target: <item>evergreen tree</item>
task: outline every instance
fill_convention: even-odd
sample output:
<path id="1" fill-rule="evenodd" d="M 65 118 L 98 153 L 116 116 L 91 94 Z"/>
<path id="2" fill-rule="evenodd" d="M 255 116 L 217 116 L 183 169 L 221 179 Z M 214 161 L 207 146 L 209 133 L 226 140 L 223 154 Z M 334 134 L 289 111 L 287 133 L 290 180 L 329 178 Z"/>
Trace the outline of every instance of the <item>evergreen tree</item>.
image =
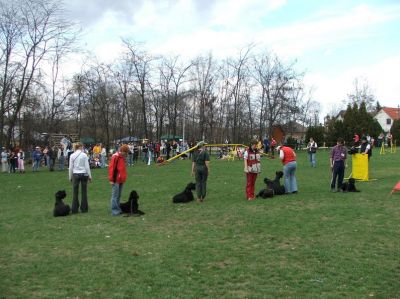
<path id="1" fill-rule="evenodd" d="M 391 131 L 393 137 L 393 141 L 396 140 L 400 140 L 400 118 L 399 120 L 395 120 L 393 123 L 390 131 Z"/>
<path id="2" fill-rule="evenodd" d="M 324 127 L 320 126 L 310 126 L 307 130 L 305 137 L 305 143 L 307 144 L 311 136 L 316 142 L 317 142 L 318 146 L 322 146 L 325 141 Z"/>

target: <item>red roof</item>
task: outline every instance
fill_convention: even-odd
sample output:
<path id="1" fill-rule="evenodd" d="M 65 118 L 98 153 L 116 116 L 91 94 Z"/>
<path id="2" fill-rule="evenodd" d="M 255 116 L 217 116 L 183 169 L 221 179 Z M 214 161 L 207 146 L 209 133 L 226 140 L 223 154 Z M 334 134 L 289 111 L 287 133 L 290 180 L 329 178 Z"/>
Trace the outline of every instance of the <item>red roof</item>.
<path id="1" fill-rule="evenodd" d="M 400 108 L 392 108 L 384 107 L 381 109 L 385 111 L 384 112 L 390 116 L 393 120 L 397 120 L 400 119 Z"/>

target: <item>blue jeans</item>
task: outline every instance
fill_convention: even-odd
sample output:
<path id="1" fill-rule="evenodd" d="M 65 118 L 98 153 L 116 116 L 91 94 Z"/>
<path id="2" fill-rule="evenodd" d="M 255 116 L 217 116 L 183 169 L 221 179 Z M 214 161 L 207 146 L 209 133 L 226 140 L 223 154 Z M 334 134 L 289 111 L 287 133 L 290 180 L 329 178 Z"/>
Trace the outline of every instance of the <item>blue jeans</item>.
<path id="1" fill-rule="evenodd" d="M 297 162 L 295 161 L 293 161 L 288 163 L 283 167 L 284 177 L 284 184 L 286 193 L 298 192 L 297 191 L 297 181 L 295 176 L 295 172 L 297 167 Z"/>
<path id="2" fill-rule="evenodd" d="M 100 166 L 101 168 L 105 168 L 106 166 L 106 156 L 102 155 L 100 157 Z"/>
<path id="3" fill-rule="evenodd" d="M 60 170 L 64 170 L 65 158 L 64 156 L 60 156 L 59 161 L 59 168 Z"/>
<path id="4" fill-rule="evenodd" d="M 122 213 L 120 206 L 120 200 L 123 187 L 123 184 L 114 183 L 112 186 L 111 205 L 111 211 L 112 215 L 118 215 Z"/>
<path id="5" fill-rule="evenodd" d="M 316 167 L 316 153 L 313 153 L 309 152 L 308 154 L 309 156 L 309 160 L 311 164 L 312 167 Z"/>
<path id="6" fill-rule="evenodd" d="M 33 163 L 33 170 L 34 172 L 39 170 L 40 164 L 40 160 L 34 160 Z"/>

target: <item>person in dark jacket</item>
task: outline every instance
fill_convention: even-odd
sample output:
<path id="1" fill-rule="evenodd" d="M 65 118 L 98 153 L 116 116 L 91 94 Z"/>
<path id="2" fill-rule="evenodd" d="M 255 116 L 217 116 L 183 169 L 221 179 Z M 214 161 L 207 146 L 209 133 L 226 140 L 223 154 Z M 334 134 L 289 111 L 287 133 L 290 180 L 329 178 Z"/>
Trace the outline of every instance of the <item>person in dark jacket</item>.
<path id="1" fill-rule="evenodd" d="M 192 161 L 192 177 L 194 174 L 196 181 L 197 202 L 203 202 L 206 195 L 206 184 L 209 173 L 209 167 L 210 157 L 204 146 L 204 142 L 199 142 L 197 146 L 197 151 L 193 154 Z"/>

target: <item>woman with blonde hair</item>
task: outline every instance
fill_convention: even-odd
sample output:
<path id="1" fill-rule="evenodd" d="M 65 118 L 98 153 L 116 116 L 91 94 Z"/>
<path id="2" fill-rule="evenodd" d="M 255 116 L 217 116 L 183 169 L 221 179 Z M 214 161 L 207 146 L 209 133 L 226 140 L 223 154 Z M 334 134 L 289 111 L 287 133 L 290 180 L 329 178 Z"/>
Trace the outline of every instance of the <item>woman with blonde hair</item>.
<path id="1" fill-rule="evenodd" d="M 89 162 L 88 157 L 83 151 L 83 143 L 75 143 L 73 147 L 75 152 L 70 156 L 69 165 L 69 179 L 73 184 L 73 199 L 71 209 L 72 214 L 78 213 L 79 206 L 82 213 L 88 212 L 87 186 L 87 182 L 92 180 L 91 171 L 89 166 Z M 81 204 L 79 204 L 78 196 L 79 190 L 79 185 L 81 185 Z"/>

